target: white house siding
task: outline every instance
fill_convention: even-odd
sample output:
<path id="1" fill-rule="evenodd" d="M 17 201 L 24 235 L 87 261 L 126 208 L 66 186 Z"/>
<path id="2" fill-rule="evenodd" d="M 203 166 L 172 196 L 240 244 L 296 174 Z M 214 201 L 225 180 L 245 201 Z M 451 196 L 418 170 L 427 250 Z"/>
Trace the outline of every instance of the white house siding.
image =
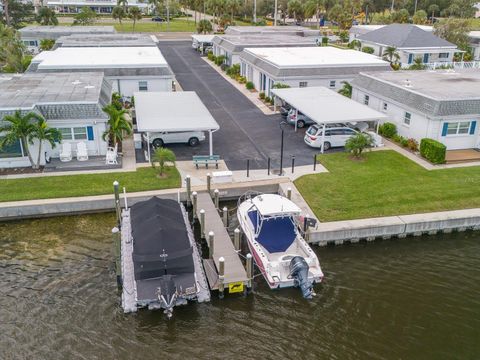
<path id="1" fill-rule="evenodd" d="M 352 92 L 352 99 L 364 105 L 365 95 L 369 96 L 368 106 L 376 110 L 386 113 L 389 117 L 385 122 L 393 122 L 397 127 L 398 134 L 407 138 L 413 138 L 419 142 L 424 138 L 431 138 L 445 144 L 448 150 L 476 148 L 480 147 L 479 136 L 480 116 L 468 116 L 443 118 L 429 118 L 426 114 L 407 108 L 401 104 L 393 102 L 389 99 L 382 98 L 376 94 L 369 93 L 359 89 L 354 88 Z M 476 121 L 475 130 L 474 134 L 456 135 L 449 135 L 443 136 L 443 124 L 446 122 L 451 123 L 464 121 Z M 410 125 L 408 127 L 404 122 L 405 112 L 409 112 L 411 115 Z M 384 103 L 388 104 L 386 112 L 383 107 Z"/>
<path id="2" fill-rule="evenodd" d="M 147 81 L 148 91 L 159 92 L 168 91 L 172 91 L 172 78 L 163 78 L 141 77 L 127 78 L 121 77 L 123 78 L 108 78 L 112 83 L 112 87 L 114 92 L 119 92 L 123 96 L 129 97 L 133 96 L 134 92 L 140 91 L 139 86 L 139 81 Z"/>

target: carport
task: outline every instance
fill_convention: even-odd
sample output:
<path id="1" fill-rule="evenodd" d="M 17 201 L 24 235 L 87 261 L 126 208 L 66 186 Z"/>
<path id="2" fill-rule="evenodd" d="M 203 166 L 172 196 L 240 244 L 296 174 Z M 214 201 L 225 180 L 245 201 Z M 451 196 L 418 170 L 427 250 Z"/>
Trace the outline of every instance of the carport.
<path id="1" fill-rule="evenodd" d="M 193 34 L 192 36 L 191 34 L 192 42 L 192 47 L 197 50 L 197 49 L 201 49 L 202 53 L 204 53 L 204 50 L 206 46 L 212 46 L 213 44 L 213 39 L 216 35 L 204 34 Z"/>
<path id="2" fill-rule="evenodd" d="M 213 156 L 213 145 L 212 134 L 219 129 L 219 125 L 195 92 L 189 91 L 183 92 L 137 92 L 134 94 L 135 100 L 135 108 L 137 127 L 137 131 L 146 133 L 148 145 L 147 147 L 149 162 L 150 160 L 150 133 L 161 132 L 209 131 L 209 155 Z"/>
<path id="3" fill-rule="evenodd" d="M 325 87 L 306 87 L 304 88 L 290 88 L 272 89 L 272 93 L 278 98 L 291 105 L 296 111 L 296 119 L 298 119 L 298 111 L 300 111 L 319 125 L 323 125 L 321 153 L 324 152 L 323 146 L 324 142 L 326 124 L 337 123 L 350 123 L 354 124 L 358 122 L 371 121 L 377 122 L 376 128 L 378 133 L 379 121 L 387 118 L 386 114 L 377 111 L 365 105 L 361 104 Z M 295 122 L 295 132 L 298 126 Z"/>

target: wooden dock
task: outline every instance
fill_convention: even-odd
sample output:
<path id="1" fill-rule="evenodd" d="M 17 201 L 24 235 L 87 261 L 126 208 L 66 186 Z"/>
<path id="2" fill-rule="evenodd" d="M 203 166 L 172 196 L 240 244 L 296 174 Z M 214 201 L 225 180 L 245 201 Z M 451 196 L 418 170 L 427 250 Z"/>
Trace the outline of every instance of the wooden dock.
<path id="1" fill-rule="evenodd" d="M 229 284 L 240 283 L 246 285 L 248 280 L 246 271 L 235 249 L 232 241 L 210 196 L 207 192 L 200 192 L 197 197 L 197 209 L 199 213 L 202 208 L 205 212 L 205 235 L 208 241 L 208 233 L 213 230 L 214 236 L 214 244 L 213 259 L 204 260 L 204 266 L 211 289 L 214 290 L 218 289 L 218 280 L 219 258 L 223 257 L 225 261 L 224 283 L 227 290 Z"/>

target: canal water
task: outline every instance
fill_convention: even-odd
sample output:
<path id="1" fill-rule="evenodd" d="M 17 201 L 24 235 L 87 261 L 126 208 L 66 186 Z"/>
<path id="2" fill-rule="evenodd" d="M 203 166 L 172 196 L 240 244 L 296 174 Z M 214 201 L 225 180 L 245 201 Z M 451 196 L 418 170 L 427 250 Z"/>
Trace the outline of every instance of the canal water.
<path id="1" fill-rule="evenodd" d="M 206 304 L 194 304 L 176 309 L 172 320 L 168 321 L 161 312 L 140 311 L 136 314 L 124 315 L 119 305 L 119 297 L 113 267 L 110 231 L 115 217 L 109 214 L 64 217 L 0 224 L 0 359 L 343 359 L 480 359 L 480 232 L 471 232 L 321 248 L 315 248 L 325 272 L 325 282 L 316 288 L 318 296 L 311 302 L 303 300 L 298 290 L 270 291 L 260 276 L 255 279 L 256 293 L 250 297 L 232 296 Z"/>

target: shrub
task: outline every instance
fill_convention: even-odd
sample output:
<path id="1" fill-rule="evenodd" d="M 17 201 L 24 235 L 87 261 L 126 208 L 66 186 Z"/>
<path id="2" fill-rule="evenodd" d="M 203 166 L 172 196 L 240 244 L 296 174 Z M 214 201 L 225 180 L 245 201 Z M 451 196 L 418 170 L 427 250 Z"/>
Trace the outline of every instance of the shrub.
<path id="1" fill-rule="evenodd" d="M 230 67 L 228 67 L 226 71 L 227 73 L 227 75 L 231 76 L 233 78 L 240 74 L 240 64 L 235 64 Z"/>
<path id="2" fill-rule="evenodd" d="M 209 51 L 207 54 L 207 58 L 212 61 L 214 61 L 214 55 L 212 51 Z"/>
<path id="3" fill-rule="evenodd" d="M 264 101 L 265 99 L 265 102 L 269 103 L 271 101 L 270 97 L 266 96 L 268 97 L 265 97 Z"/>
<path id="4" fill-rule="evenodd" d="M 246 88 L 249 90 L 253 90 L 255 87 L 253 83 L 254 82 L 249 81 L 247 82 L 246 83 Z"/>
<path id="5" fill-rule="evenodd" d="M 363 133 L 357 133 L 356 135 L 352 136 L 346 141 L 345 146 L 346 151 L 351 153 L 354 157 L 358 158 L 362 156 L 362 152 L 367 148 L 373 145 L 373 139 L 369 134 Z"/>
<path id="6" fill-rule="evenodd" d="M 423 138 L 420 143 L 420 155 L 429 161 L 434 164 L 440 164 L 445 163 L 446 149 L 445 145 L 435 140 L 427 138 Z"/>
<path id="7" fill-rule="evenodd" d="M 397 134 L 396 134 L 391 138 L 394 142 L 399 143 L 401 142 L 402 136 L 401 136 Z"/>
<path id="8" fill-rule="evenodd" d="M 404 137 L 401 137 L 400 141 L 400 145 L 403 147 L 407 147 L 408 145 L 408 139 Z"/>
<path id="9" fill-rule="evenodd" d="M 264 92 L 260 92 L 259 97 L 259 98 L 263 100 L 264 98 L 265 100 L 265 93 Z"/>
<path id="10" fill-rule="evenodd" d="M 247 82 L 246 78 L 242 76 L 239 76 L 237 79 L 239 83 L 244 84 Z"/>
<path id="11" fill-rule="evenodd" d="M 329 37 L 324 36 L 323 38 L 322 36 L 321 42 L 321 46 L 327 46 L 329 41 L 328 38 Z"/>
<path id="12" fill-rule="evenodd" d="M 407 141 L 407 146 L 410 150 L 415 152 L 418 151 L 418 143 L 415 139 L 411 138 L 410 137 Z"/>
<path id="13" fill-rule="evenodd" d="M 270 100 L 270 104 L 273 105 L 274 105 L 275 100 L 274 97 L 271 97 Z"/>
<path id="14" fill-rule="evenodd" d="M 393 138 L 397 133 L 396 125 L 392 123 L 388 122 L 385 123 L 379 126 L 379 134 L 388 138 Z"/>
<path id="15" fill-rule="evenodd" d="M 219 66 L 224 63 L 225 57 L 224 55 L 220 55 L 215 58 L 215 64 Z"/>
<path id="16" fill-rule="evenodd" d="M 372 54 L 374 53 L 374 49 L 371 47 L 366 46 L 362 48 L 362 52 L 369 53 L 367 54 Z"/>

